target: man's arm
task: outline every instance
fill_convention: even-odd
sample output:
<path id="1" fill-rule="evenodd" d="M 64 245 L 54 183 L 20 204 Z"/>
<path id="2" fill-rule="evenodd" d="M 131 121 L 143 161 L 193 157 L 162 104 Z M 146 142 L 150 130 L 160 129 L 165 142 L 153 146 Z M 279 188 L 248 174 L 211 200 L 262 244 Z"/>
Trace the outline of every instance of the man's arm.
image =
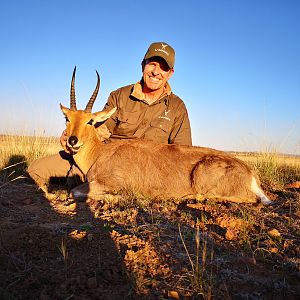
<path id="1" fill-rule="evenodd" d="M 178 108 L 173 126 L 171 132 L 169 140 L 170 145 L 171 144 L 175 144 L 192 145 L 192 141 L 190 123 L 187 110 L 184 103 L 182 102 Z"/>
<path id="2" fill-rule="evenodd" d="M 118 100 L 117 102 L 118 95 L 118 91 L 113 91 L 115 92 L 111 92 L 107 101 L 107 102 L 104 107 L 104 110 L 108 111 L 115 107 L 119 108 L 118 107 Z M 116 113 L 106 121 L 105 124 L 112 135 L 117 122 L 117 113 Z"/>

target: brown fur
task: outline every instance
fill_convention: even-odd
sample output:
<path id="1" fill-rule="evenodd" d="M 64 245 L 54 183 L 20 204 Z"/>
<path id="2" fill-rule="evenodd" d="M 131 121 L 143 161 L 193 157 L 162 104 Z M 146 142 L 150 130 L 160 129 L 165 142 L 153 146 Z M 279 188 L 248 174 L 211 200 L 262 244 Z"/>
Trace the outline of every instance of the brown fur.
<path id="1" fill-rule="evenodd" d="M 99 150 L 97 159 L 88 172 L 87 177 L 88 181 L 95 181 L 103 186 L 104 191 L 109 192 L 120 189 L 126 188 L 130 188 L 142 194 L 160 198 L 177 198 L 196 197 L 223 198 L 228 196 L 240 199 L 244 199 L 244 202 L 251 202 L 255 201 L 255 196 L 250 190 L 251 182 L 253 175 L 251 170 L 241 161 L 225 153 L 206 148 L 177 145 L 168 145 L 156 144 L 152 142 L 143 140 L 136 140 L 134 141 L 121 141 L 117 143 L 103 144 L 98 147 Z"/>
<path id="2" fill-rule="evenodd" d="M 104 143 L 107 136 L 106 126 L 102 125 L 97 129 L 93 126 L 87 124 L 92 118 L 95 122 L 107 120 L 116 110 L 108 112 L 100 112 L 93 114 L 80 111 L 72 111 L 62 106 L 62 110 L 69 120 L 67 124 L 67 133 L 69 137 L 76 136 L 78 141 L 74 148 L 74 160 L 84 173 L 89 184 L 84 189 L 80 187 L 74 191 L 78 193 L 88 193 L 88 195 L 99 195 L 129 188 L 143 195 L 160 198 L 203 198 L 226 199 L 236 202 L 256 202 L 256 196 L 251 189 L 252 180 L 257 177 L 249 167 L 242 161 L 224 152 L 208 148 L 179 145 L 164 145 L 145 140 L 121 140 L 109 143 Z"/>

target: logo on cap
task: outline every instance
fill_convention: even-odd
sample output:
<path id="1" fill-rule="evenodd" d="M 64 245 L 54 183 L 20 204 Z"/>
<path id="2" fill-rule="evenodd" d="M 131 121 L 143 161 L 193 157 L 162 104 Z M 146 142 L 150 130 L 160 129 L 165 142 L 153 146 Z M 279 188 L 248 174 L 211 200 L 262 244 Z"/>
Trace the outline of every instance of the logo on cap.
<path id="1" fill-rule="evenodd" d="M 154 49 L 156 52 L 162 52 L 169 56 L 169 53 L 164 49 L 169 45 L 161 43 L 161 48 L 163 49 L 158 49 L 160 48 L 156 49 L 158 48 Z"/>
<path id="2" fill-rule="evenodd" d="M 165 50 L 165 48 L 169 45 L 161 43 L 162 49 Z"/>

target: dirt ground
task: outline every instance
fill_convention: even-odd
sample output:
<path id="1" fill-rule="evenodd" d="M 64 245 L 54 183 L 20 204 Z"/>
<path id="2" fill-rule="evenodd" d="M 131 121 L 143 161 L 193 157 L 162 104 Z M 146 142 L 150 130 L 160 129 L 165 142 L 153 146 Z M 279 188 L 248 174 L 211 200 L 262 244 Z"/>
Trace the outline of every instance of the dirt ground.
<path id="1" fill-rule="evenodd" d="M 19 180 L 0 189 L 0 299 L 38 299 L 42 300 L 63 299 L 244 299 L 300 299 L 300 192 L 297 188 L 269 191 L 268 195 L 275 200 L 275 205 L 268 207 L 257 205 L 187 201 L 181 202 L 170 200 L 163 202 L 144 198 L 128 193 L 116 199 L 112 198 L 96 201 L 89 200 L 77 203 L 69 197 L 66 191 L 56 190 L 46 195 L 31 182 Z"/>

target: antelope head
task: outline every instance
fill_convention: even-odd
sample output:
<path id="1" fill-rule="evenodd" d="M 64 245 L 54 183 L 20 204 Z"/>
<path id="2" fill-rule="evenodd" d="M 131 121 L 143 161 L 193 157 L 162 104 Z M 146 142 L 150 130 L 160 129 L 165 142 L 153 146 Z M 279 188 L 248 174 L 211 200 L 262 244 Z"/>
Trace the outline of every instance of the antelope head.
<path id="1" fill-rule="evenodd" d="M 97 134 L 95 126 L 97 124 L 98 126 L 110 117 L 117 110 L 114 108 L 109 111 L 101 111 L 92 113 L 92 108 L 97 96 L 99 90 L 100 82 L 100 78 L 98 73 L 96 70 L 97 78 L 97 84 L 95 89 L 89 101 L 84 110 L 77 110 L 76 106 L 75 87 L 75 80 L 76 66 L 73 72 L 71 84 L 70 99 L 70 109 L 60 104 L 61 109 L 66 119 L 66 126 L 67 146 L 73 154 L 77 153 L 81 148 L 81 147 L 94 137 L 99 137 L 99 134 Z M 105 125 L 101 126 L 105 126 L 104 131 L 109 132 Z"/>

